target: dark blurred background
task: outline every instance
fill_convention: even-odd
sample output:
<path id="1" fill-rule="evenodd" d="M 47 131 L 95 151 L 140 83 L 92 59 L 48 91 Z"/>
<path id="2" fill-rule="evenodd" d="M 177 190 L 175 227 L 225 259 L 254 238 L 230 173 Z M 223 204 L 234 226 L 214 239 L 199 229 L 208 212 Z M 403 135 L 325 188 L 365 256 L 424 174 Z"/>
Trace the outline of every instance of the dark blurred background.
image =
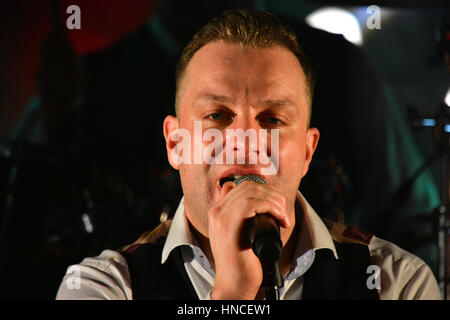
<path id="1" fill-rule="evenodd" d="M 142 233 L 154 227 L 162 220 L 173 215 L 182 194 L 178 176 L 167 163 L 162 131 L 162 121 L 167 114 L 174 112 L 174 70 L 180 52 L 192 35 L 211 18 L 225 9 L 244 7 L 275 12 L 292 25 L 318 76 L 316 94 L 314 99 L 312 124 L 321 130 L 321 139 L 309 173 L 300 188 L 319 215 L 351 225 L 391 241 L 416 254 L 429 264 L 437 278 L 442 278 L 442 265 L 450 265 L 448 258 L 438 257 L 439 206 L 447 201 L 442 192 L 446 179 L 442 154 L 448 151 L 448 136 L 439 132 L 439 121 L 450 105 L 449 51 L 450 33 L 449 8 L 445 1 L 271 0 L 222 1 L 136 0 L 131 2 L 98 0 L 50 0 L 34 1 L 18 0 L 4 5 L 0 14 L 0 267 L 1 298 L 9 299 L 53 299 L 67 267 L 107 248 L 115 249 L 132 242 Z M 65 11 L 71 4 L 80 7 L 80 29 L 67 29 L 66 20 L 74 13 Z M 366 20 L 374 18 L 367 8 L 374 4 L 380 7 L 380 29 L 369 29 Z"/>

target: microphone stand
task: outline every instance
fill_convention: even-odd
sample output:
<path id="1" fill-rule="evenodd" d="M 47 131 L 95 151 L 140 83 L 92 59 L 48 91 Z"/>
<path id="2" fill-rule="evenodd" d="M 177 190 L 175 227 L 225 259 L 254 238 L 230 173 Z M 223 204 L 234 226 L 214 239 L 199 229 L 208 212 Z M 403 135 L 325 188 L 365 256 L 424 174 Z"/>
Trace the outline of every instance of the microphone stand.
<path id="1" fill-rule="evenodd" d="M 442 157 L 441 162 L 441 178 L 440 197 L 441 203 L 439 207 L 435 209 L 437 215 L 438 235 L 437 243 L 438 249 L 438 280 L 440 289 L 443 296 L 444 300 L 448 298 L 449 273 L 450 265 L 450 250 L 449 246 L 450 240 L 450 106 L 442 102 L 437 113 L 434 117 L 418 117 L 414 127 L 432 127 L 434 130 L 434 138 L 436 142 L 438 150 L 438 156 Z"/>
<path id="2" fill-rule="evenodd" d="M 267 300 L 280 300 L 279 293 L 279 288 L 283 286 L 283 279 L 279 269 L 278 260 L 281 254 L 282 246 L 280 238 L 278 222 L 277 224 L 268 214 L 260 214 L 253 218 L 250 223 L 249 229 L 249 233 L 252 244 L 253 251 L 260 261 L 263 271 L 263 280 L 260 288 L 265 288 L 265 296 Z"/>
<path id="3" fill-rule="evenodd" d="M 439 229 L 438 234 L 439 266 L 438 271 L 440 288 L 444 299 L 448 298 L 449 271 L 450 259 L 448 246 L 450 241 L 449 230 L 450 232 L 450 167 L 449 165 L 450 161 L 450 106 L 443 103 L 437 118 L 436 134 L 439 144 L 439 149 L 442 154 L 441 171 L 442 169 L 441 184 L 441 204 L 438 209 L 438 221 Z"/>
<path id="4" fill-rule="evenodd" d="M 279 288 L 283 286 L 283 279 L 279 269 L 278 260 L 282 251 L 278 224 L 276 223 L 276 228 L 273 228 L 273 219 L 266 214 L 264 215 L 259 215 L 252 220 L 254 226 L 255 224 L 265 231 L 258 234 L 255 239 L 252 232 L 250 232 L 251 238 L 253 239 L 252 244 L 252 248 L 254 252 L 259 259 L 263 270 L 263 280 L 260 288 L 265 288 L 265 296 L 267 300 L 280 300 L 279 293 Z"/>
<path id="5" fill-rule="evenodd" d="M 272 263 L 267 263 L 269 264 L 263 263 L 260 259 L 263 269 L 263 281 L 261 287 L 265 289 L 265 294 L 266 300 L 274 301 L 275 300 L 280 300 L 279 292 L 279 288 L 283 286 L 283 280 L 279 269 L 278 262 L 276 261 Z"/>
<path id="6" fill-rule="evenodd" d="M 449 299 L 450 287 L 449 288 L 450 280 L 450 100 L 450 89 L 448 89 L 445 101 L 441 103 L 437 112 L 434 117 L 424 117 L 420 116 L 415 112 L 413 124 L 414 128 L 429 127 L 433 128 L 433 134 L 438 150 L 437 157 L 442 157 L 441 162 L 441 167 L 440 206 L 434 210 L 431 216 L 437 216 L 437 224 L 438 270 L 438 280 L 440 289 L 444 300 Z M 440 30 L 439 53 L 444 59 L 448 71 L 450 74 L 450 22 L 449 17 L 444 17 L 441 22 Z"/>

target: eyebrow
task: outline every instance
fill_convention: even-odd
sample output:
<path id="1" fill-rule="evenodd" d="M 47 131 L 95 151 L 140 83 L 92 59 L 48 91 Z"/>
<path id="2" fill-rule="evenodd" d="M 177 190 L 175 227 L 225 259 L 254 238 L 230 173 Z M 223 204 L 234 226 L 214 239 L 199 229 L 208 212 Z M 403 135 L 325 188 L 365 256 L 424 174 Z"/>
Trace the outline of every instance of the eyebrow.
<path id="1" fill-rule="evenodd" d="M 233 99 L 227 96 L 222 95 L 210 94 L 204 94 L 197 98 L 194 103 L 199 101 L 204 100 L 218 102 L 223 103 L 232 102 L 233 100 Z"/>
<path id="2" fill-rule="evenodd" d="M 195 104 L 203 100 L 216 102 L 223 103 L 231 103 L 234 101 L 231 97 L 223 95 L 211 94 L 204 94 L 199 97 L 195 100 L 193 104 Z M 288 99 L 267 99 L 262 101 L 262 105 L 269 107 L 295 107 L 296 103 L 292 99 L 286 98 Z"/>
<path id="3" fill-rule="evenodd" d="M 263 103 L 265 106 L 276 107 L 282 107 L 286 106 L 288 107 L 292 107 L 296 106 L 296 104 L 293 100 L 289 99 L 266 99 L 268 100 L 264 100 Z"/>

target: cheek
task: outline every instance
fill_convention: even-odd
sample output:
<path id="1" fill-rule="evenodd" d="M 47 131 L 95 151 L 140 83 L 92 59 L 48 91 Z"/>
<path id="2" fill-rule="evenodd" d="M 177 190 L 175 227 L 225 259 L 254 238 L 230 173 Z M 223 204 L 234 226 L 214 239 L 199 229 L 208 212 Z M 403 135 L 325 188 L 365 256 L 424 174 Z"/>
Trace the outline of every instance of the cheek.
<path id="1" fill-rule="evenodd" d="M 214 196 L 215 188 L 215 181 L 211 177 L 210 170 L 210 166 L 202 164 L 182 164 L 179 169 L 181 182 L 184 195 L 197 199 L 200 203 L 210 203 Z"/>
<path id="2" fill-rule="evenodd" d="M 296 176 L 302 174 L 305 161 L 306 148 L 304 140 L 296 139 L 290 139 L 286 141 L 280 141 L 279 155 L 280 163 L 280 171 Z"/>
<path id="3" fill-rule="evenodd" d="M 184 198 L 185 212 L 190 222 L 195 228 L 197 230 L 205 236 L 208 236 L 208 212 L 209 208 L 208 204 L 211 203 L 211 196 L 208 188 L 205 183 L 205 174 L 199 165 L 182 165 L 180 168 L 180 175 Z"/>
<path id="4" fill-rule="evenodd" d="M 289 140 L 280 145 L 280 157 L 279 180 L 279 188 L 283 190 L 291 207 L 286 209 L 290 212 L 294 212 L 294 208 L 293 208 L 298 189 L 302 178 L 305 164 L 305 153 L 306 155 L 305 147 L 298 141 Z"/>

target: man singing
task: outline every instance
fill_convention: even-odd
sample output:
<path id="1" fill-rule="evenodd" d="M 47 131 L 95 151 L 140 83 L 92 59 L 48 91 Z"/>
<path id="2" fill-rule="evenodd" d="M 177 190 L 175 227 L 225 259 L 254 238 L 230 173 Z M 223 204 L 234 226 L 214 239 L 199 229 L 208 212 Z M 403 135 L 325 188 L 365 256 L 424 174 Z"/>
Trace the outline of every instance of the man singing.
<path id="1" fill-rule="evenodd" d="M 268 298 L 262 286 L 264 273 L 260 259 L 254 253 L 247 228 L 256 216 L 267 215 L 278 225 L 282 249 L 277 263 L 283 281 L 278 295 L 283 299 L 441 299 L 438 285 L 429 267 L 420 259 L 389 242 L 347 226 L 321 219 L 298 190 L 302 179 L 307 172 L 319 139 L 319 130 L 309 126 L 314 85 L 313 72 L 291 28 L 272 14 L 246 10 L 226 11 L 211 21 L 197 33 L 183 51 L 176 72 L 176 116 L 167 116 L 164 122 L 164 133 L 169 163 L 179 171 L 184 196 L 173 218 L 140 237 L 136 242 L 119 250 L 105 250 L 97 257 L 84 259 L 80 264 L 69 268 L 57 294 L 57 299 L 261 299 Z M 236 180 L 249 176 L 259 178 L 262 183 L 250 178 L 237 185 Z M 242 141 L 235 132 L 249 133 Z"/>

